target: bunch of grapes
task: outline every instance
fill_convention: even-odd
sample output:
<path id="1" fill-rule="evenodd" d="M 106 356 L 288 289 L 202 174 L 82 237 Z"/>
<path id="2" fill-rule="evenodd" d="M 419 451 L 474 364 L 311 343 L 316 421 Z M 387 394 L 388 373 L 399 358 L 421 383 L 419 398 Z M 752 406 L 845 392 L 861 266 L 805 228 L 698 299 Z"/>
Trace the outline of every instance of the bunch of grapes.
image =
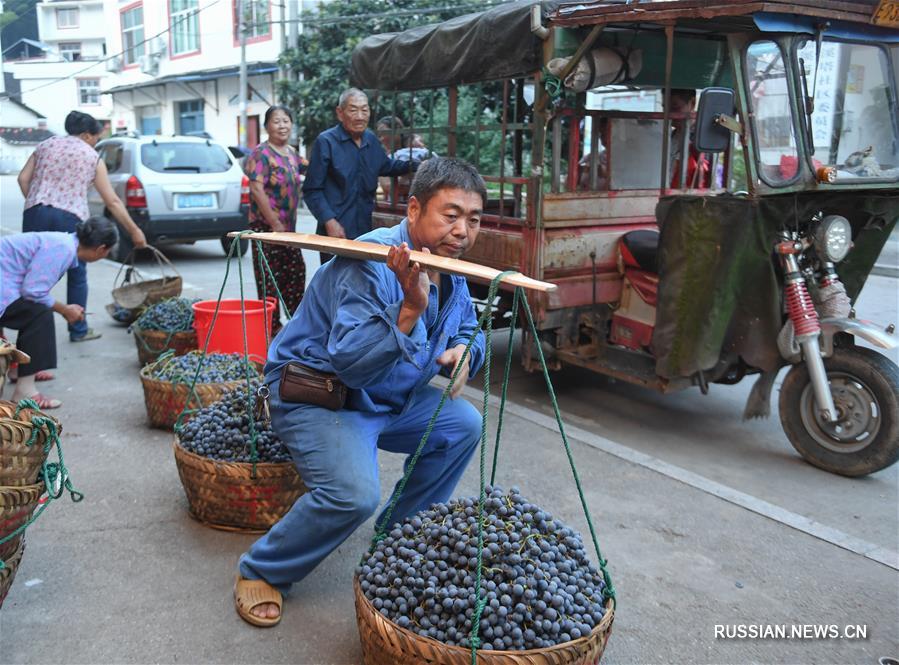
<path id="1" fill-rule="evenodd" d="M 251 462 L 251 438 L 249 417 L 247 412 L 248 400 L 247 388 L 243 386 L 225 394 L 221 400 L 199 410 L 179 431 L 181 445 L 190 452 L 213 459 L 232 462 Z M 257 437 L 256 443 L 259 462 L 277 463 L 290 461 L 290 454 L 268 424 L 255 421 Z M 256 383 L 249 394 L 255 395 Z"/>
<path id="2" fill-rule="evenodd" d="M 549 647 L 588 635 L 604 616 L 603 575 L 589 562 L 580 535 L 537 506 L 528 502 L 514 486 L 508 494 L 495 485 L 486 487 L 482 590 L 486 603 L 480 622 L 481 649 L 520 650 Z M 478 498 L 467 498 L 433 506 L 395 525 L 357 570 L 363 592 L 381 614 L 399 626 L 450 645 L 469 647 L 473 615 L 478 598 L 475 584 L 478 562 Z"/>
<path id="3" fill-rule="evenodd" d="M 168 332 L 178 332 L 189 331 L 193 329 L 194 316 L 192 305 L 200 299 L 189 299 L 180 297 L 167 299 L 148 307 L 135 322 L 136 326 L 143 330 L 154 330 Z"/>
<path id="4" fill-rule="evenodd" d="M 198 366 L 202 361 L 202 367 L 196 383 L 221 383 L 246 379 L 246 361 L 243 355 L 238 353 L 210 353 L 206 355 L 204 360 L 202 351 L 192 351 L 184 355 L 172 357 L 150 366 L 150 376 L 159 380 L 186 383 L 193 381 Z M 259 371 L 251 364 L 251 378 L 259 378 Z"/>

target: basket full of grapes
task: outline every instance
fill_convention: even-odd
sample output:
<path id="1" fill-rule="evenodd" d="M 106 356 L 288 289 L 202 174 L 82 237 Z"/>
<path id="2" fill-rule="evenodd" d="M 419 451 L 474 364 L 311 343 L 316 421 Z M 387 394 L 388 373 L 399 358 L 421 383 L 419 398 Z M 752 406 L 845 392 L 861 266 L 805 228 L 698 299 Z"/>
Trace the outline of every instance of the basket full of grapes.
<path id="1" fill-rule="evenodd" d="M 227 392 L 246 384 L 247 367 L 252 379 L 258 380 L 260 375 L 256 365 L 248 362 L 241 353 L 205 353 L 195 350 L 179 356 L 170 351 L 160 356 L 158 360 L 142 368 L 140 372 L 148 418 L 151 426 L 171 430 L 186 407 L 192 410 L 201 408 L 217 401 Z M 197 375 L 198 365 L 201 371 Z"/>
<path id="2" fill-rule="evenodd" d="M 484 602 L 477 629 L 477 662 L 484 665 L 593 665 L 599 662 L 610 634 L 615 609 L 607 575 L 589 561 L 580 535 L 556 519 L 551 514 L 526 500 L 514 486 L 509 492 L 488 485 L 485 500 L 480 593 L 477 588 L 478 552 L 478 497 L 455 500 L 445 504 L 437 504 L 394 525 L 361 562 L 354 582 L 357 619 L 365 665 L 425 662 L 440 665 L 471 665 L 472 629 L 479 600 Z"/>
<path id="3" fill-rule="evenodd" d="M 141 366 L 157 360 L 161 354 L 170 349 L 177 355 L 183 355 L 198 348 L 197 336 L 193 326 L 194 318 L 192 304 L 199 300 L 178 297 L 164 300 L 147 308 L 134 323 L 130 329 L 134 337 Z"/>
<path id="4" fill-rule="evenodd" d="M 221 529 L 257 533 L 266 531 L 283 516 L 306 490 L 287 450 L 268 424 L 253 422 L 256 438 L 257 461 L 254 468 L 252 461 L 251 425 L 248 410 L 248 391 L 245 383 L 238 388 L 226 394 L 218 401 L 197 411 L 190 420 L 178 428 L 174 446 L 175 459 L 188 502 L 190 514 L 204 524 Z"/>

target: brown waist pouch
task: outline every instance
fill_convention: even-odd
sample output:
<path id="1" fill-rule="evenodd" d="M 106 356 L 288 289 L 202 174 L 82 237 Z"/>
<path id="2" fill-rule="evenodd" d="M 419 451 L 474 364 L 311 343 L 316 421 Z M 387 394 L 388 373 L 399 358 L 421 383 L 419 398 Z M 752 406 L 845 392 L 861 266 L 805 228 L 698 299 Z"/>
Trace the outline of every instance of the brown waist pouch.
<path id="1" fill-rule="evenodd" d="M 305 366 L 297 362 L 291 361 L 282 367 L 279 392 L 280 399 L 285 402 L 296 403 L 305 403 L 319 406 L 334 410 L 338 410 L 344 407 L 347 394 L 347 387 L 336 375 L 318 371 Z"/>

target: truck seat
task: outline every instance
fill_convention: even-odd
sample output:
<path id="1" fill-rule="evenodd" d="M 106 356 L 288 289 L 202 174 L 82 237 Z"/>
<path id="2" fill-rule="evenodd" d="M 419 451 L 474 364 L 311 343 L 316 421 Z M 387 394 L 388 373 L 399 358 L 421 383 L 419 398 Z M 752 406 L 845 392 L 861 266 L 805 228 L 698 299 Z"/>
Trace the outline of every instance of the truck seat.
<path id="1" fill-rule="evenodd" d="M 627 232 L 619 239 L 619 250 L 624 269 L 631 268 L 658 274 L 658 254 L 659 232 L 655 230 L 641 229 Z"/>

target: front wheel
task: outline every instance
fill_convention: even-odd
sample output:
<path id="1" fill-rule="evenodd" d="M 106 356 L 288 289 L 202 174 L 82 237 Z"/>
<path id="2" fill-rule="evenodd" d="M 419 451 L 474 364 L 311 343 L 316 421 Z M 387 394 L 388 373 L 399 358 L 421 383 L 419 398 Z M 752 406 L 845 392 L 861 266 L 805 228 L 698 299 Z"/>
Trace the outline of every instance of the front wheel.
<path id="1" fill-rule="evenodd" d="M 220 239 L 223 250 L 226 255 L 228 255 L 230 250 L 233 239 L 224 234 Z M 239 241 L 238 251 L 237 256 L 241 257 L 245 255 L 249 246 L 249 240 L 242 238 Z"/>
<path id="2" fill-rule="evenodd" d="M 815 400 L 806 364 L 797 364 L 787 373 L 780 392 L 779 409 L 782 426 L 792 445 L 812 465 L 837 474 L 853 477 L 862 476 L 884 469 L 899 460 L 899 368 L 886 357 L 866 347 L 835 348 L 833 356 L 823 360 L 838 416 L 837 422 L 830 423 L 823 418 Z"/>

